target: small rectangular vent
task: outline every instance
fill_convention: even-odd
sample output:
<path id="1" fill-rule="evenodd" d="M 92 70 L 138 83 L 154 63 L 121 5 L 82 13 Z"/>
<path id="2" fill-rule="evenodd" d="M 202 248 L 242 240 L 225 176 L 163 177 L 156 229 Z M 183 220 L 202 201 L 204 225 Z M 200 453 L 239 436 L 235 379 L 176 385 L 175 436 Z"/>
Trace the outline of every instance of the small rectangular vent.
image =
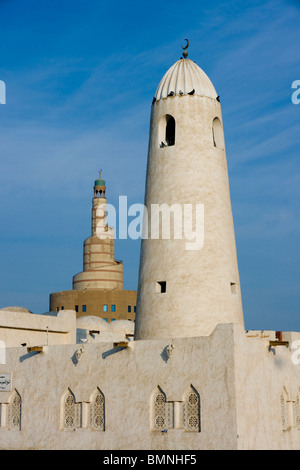
<path id="1" fill-rule="evenodd" d="M 159 281 L 157 282 L 156 283 L 156 293 L 166 293 L 166 281 Z"/>
<path id="2" fill-rule="evenodd" d="M 231 289 L 231 293 L 233 294 L 237 294 L 237 287 L 236 283 L 232 282 L 230 283 Z"/>

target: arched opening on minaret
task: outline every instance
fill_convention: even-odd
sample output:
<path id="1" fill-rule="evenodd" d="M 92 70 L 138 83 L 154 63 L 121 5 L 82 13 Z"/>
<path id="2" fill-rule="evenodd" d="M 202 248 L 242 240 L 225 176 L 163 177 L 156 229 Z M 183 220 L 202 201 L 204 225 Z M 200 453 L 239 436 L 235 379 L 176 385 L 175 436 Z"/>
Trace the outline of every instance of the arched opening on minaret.
<path id="1" fill-rule="evenodd" d="M 94 197 L 97 198 L 106 198 L 105 194 L 105 190 L 103 188 L 103 190 L 101 189 L 97 190 L 99 189 L 95 189 L 94 193 Z"/>
<path id="2" fill-rule="evenodd" d="M 222 126 L 220 119 L 217 117 L 213 119 L 212 128 L 213 141 L 214 147 L 224 150 L 224 138 Z"/>
<path id="3" fill-rule="evenodd" d="M 167 115 L 166 118 L 166 142 L 168 146 L 172 146 L 175 145 L 175 120 L 171 115 Z"/>
<path id="4" fill-rule="evenodd" d="M 176 131 L 175 130 L 176 126 L 174 117 L 168 114 L 165 114 L 161 119 L 159 123 L 158 132 L 159 145 L 161 148 L 175 145 L 175 135 Z"/>

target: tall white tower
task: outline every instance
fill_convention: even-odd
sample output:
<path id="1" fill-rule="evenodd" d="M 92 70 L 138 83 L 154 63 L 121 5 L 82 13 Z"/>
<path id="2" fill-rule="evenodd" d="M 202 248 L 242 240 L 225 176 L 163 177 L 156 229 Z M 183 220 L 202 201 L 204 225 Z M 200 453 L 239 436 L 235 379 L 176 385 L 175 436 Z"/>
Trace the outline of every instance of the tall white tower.
<path id="1" fill-rule="evenodd" d="M 244 326 L 235 239 L 231 205 L 220 100 L 210 80 L 200 67 L 187 57 L 186 46 L 182 57 L 166 72 L 158 87 L 152 104 L 145 194 L 145 203 L 148 213 L 148 238 L 142 239 L 139 277 L 135 340 L 209 335 L 219 323 L 233 323 Z M 172 208 L 182 208 L 182 237 L 178 235 L 177 229 L 171 230 L 170 240 L 161 229 L 159 236 L 151 236 L 154 214 L 163 207 Z M 184 207 L 192 208 L 194 229 L 202 232 L 203 238 L 189 250 L 183 226 L 186 221 Z M 196 205 L 201 209 L 203 218 L 196 219 Z"/>

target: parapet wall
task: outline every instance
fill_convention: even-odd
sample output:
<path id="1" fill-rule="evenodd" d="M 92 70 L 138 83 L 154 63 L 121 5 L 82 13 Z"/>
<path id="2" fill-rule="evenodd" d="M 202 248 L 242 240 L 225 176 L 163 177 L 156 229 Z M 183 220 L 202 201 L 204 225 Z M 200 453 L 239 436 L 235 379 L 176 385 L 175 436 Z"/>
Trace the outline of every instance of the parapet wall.
<path id="1" fill-rule="evenodd" d="M 8 310 L 2 309 L 0 312 L 0 340 L 4 343 L 6 348 L 19 346 L 26 343 L 27 346 L 76 343 L 76 312 L 71 310 L 66 310 L 56 313 L 52 313 L 37 315 L 29 312 Z"/>

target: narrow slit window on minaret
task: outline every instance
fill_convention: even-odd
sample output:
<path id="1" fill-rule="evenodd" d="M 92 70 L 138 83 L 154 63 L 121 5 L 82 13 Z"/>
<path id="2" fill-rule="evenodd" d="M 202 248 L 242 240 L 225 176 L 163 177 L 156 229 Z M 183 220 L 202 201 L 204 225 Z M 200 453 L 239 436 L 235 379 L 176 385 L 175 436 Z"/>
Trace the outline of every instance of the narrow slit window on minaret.
<path id="1" fill-rule="evenodd" d="M 166 142 L 167 146 L 171 146 L 175 145 L 175 120 L 171 115 L 167 115 L 166 118 Z"/>
<path id="2" fill-rule="evenodd" d="M 161 117 L 158 128 L 158 141 L 160 148 L 162 148 L 175 145 L 176 126 L 174 117 L 168 114 L 165 115 Z"/>
<path id="3" fill-rule="evenodd" d="M 212 128 L 213 141 L 214 147 L 224 150 L 224 138 L 222 126 L 220 119 L 217 117 L 213 119 Z"/>

